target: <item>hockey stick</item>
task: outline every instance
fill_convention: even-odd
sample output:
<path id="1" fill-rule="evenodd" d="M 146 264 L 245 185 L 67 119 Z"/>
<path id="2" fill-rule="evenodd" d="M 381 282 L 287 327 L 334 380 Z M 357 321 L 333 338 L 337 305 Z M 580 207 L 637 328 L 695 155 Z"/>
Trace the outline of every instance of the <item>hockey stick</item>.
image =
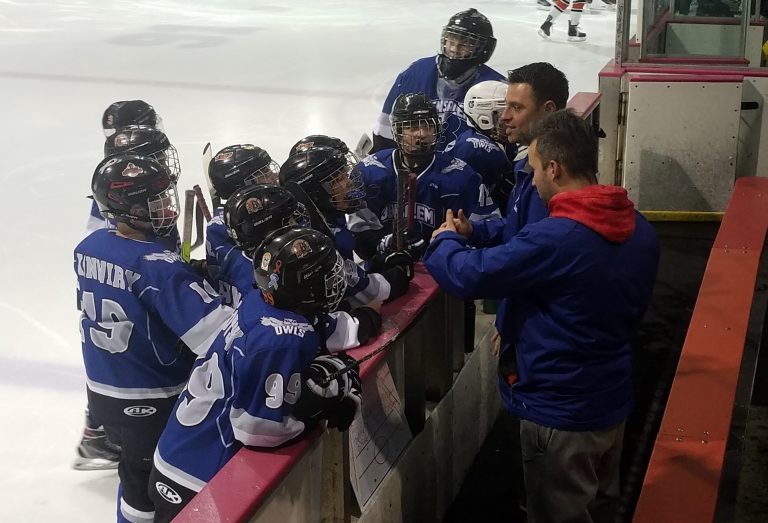
<path id="1" fill-rule="evenodd" d="M 204 178 L 206 181 L 212 201 L 212 206 L 214 210 L 220 206 L 221 202 L 220 198 L 217 194 L 210 179 L 209 172 L 209 168 L 213 157 L 211 144 L 209 141 L 204 148 L 202 155 L 202 165 Z"/>
<path id="2" fill-rule="evenodd" d="M 395 215 L 393 221 L 393 235 L 395 250 L 400 251 L 406 250 L 408 246 L 407 236 L 408 231 L 412 229 L 414 224 L 416 181 L 416 175 L 403 169 L 397 168 L 397 198 Z"/>
<path id="3" fill-rule="evenodd" d="M 190 253 L 191 257 L 191 251 L 203 244 L 204 238 L 204 221 L 203 214 L 202 210 L 200 206 L 192 204 L 195 208 L 194 218 L 196 233 L 195 241 L 191 244 Z"/>
<path id="4" fill-rule="evenodd" d="M 360 366 L 363 363 L 369 360 L 386 349 L 398 339 L 393 337 L 381 346 L 362 358 L 334 372 L 319 382 L 318 385 L 322 387 L 327 385 L 332 381 L 338 378 L 353 369 Z"/>
<path id="5" fill-rule="evenodd" d="M 367 133 L 363 133 L 358 142 L 355 148 L 354 153 L 359 160 L 369 155 L 369 154 L 373 147 L 373 143 L 371 139 Z"/>
<path id="6" fill-rule="evenodd" d="M 212 215 L 208 206 L 201 188 L 199 185 L 195 184 L 193 187 L 196 197 L 198 206 L 202 213 L 206 221 L 206 222 L 210 222 L 212 218 Z"/>
<path id="7" fill-rule="evenodd" d="M 184 261 L 189 263 L 191 252 L 191 244 L 195 199 L 195 193 L 191 190 L 185 190 L 184 217 L 182 235 L 181 254 Z"/>

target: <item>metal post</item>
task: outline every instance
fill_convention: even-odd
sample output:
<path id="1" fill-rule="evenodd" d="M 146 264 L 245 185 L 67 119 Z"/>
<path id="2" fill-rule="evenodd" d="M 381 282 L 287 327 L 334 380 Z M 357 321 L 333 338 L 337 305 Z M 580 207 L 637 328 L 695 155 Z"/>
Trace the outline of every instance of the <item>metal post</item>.
<path id="1" fill-rule="evenodd" d="M 742 12 L 741 29 L 739 47 L 741 52 L 739 56 L 742 58 L 746 58 L 746 48 L 747 36 L 750 24 L 750 10 L 751 6 L 750 4 L 751 0 L 742 0 Z M 749 65 L 755 66 L 753 63 Z M 759 64 L 755 65 L 759 67 Z"/>

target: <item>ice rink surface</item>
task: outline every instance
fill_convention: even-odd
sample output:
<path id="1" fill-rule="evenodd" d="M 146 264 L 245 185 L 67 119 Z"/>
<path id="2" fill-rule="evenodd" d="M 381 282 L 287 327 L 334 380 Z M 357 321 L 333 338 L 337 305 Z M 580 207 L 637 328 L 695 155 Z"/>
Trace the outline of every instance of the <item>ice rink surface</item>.
<path id="1" fill-rule="evenodd" d="M 362 132 L 369 132 L 395 75 L 416 58 L 436 54 L 441 28 L 452 14 L 473 6 L 490 18 L 499 43 L 489 65 L 501 72 L 533 61 L 549 61 L 567 73 L 572 92 L 597 90 L 597 73 L 614 54 L 615 12 L 605 11 L 582 17 L 581 29 L 589 35 L 585 43 L 566 42 L 567 15 L 558 20 L 551 40 L 543 41 L 536 32 L 547 13 L 536 9 L 534 0 L 476 0 L 472 2 L 405 0 L 310 1 L 206 0 L 103 1 L 89 0 L 0 0 L 0 181 L 0 400 L 3 410 L 0 438 L 0 520 L 7 522 L 102 522 L 114 520 L 117 472 L 77 472 L 70 467 L 82 431 L 85 391 L 78 330 L 72 250 L 83 236 L 91 201 L 86 199 L 93 170 L 101 158 L 103 138 L 99 122 L 104 108 L 115 100 L 142 98 L 153 104 L 164 120 L 166 133 L 179 150 L 182 167 L 180 190 L 202 182 L 200 154 L 205 143 L 213 141 L 215 151 L 228 144 L 255 143 L 282 163 L 291 145 L 304 135 L 321 133 L 338 136 L 354 147 Z"/>

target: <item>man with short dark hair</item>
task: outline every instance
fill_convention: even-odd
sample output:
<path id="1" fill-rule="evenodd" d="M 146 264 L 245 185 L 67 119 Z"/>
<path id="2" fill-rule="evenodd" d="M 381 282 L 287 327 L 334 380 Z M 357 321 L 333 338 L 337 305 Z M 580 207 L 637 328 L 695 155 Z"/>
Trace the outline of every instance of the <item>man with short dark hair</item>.
<path id="1" fill-rule="evenodd" d="M 613 522 L 619 494 L 619 465 L 625 421 L 632 408 L 632 352 L 630 341 L 650 301 L 659 258 L 659 245 L 653 228 L 636 210 L 622 187 L 597 185 L 595 158 L 598 144 L 592 128 L 572 112 L 558 111 L 541 119 L 532 129 L 529 160 L 533 170 L 533 185 L 549 208 L 549 217 L 525 226 L 518 234 L 490 247 L 475 249 L 477 223 L 447 211 L 446 222 L 436 231 L 425 258 L 426 267 L 444 290 L 462 299 L 507 298 L 506 308 L 496 316 L 503 346 L 512 347 L 518 370 L 514 380 L 500 372 L 499 384 L 506 409 L 521 419 L 520 433 L 529 522 Z M 501 354 L 502 363 L 509 350 Z"/>

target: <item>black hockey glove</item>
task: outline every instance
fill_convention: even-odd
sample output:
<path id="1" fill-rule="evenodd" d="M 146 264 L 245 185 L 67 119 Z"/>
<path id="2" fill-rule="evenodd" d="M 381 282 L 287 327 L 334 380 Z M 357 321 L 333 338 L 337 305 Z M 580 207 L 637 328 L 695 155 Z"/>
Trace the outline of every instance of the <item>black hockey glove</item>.
<path id="1" fill-rule="evenodd" d="M 204 259 L 200 260 L 194 259 L 189 260 L 189 265 L 200 275 L 204 277 L 208 277 L 208 271 L 207 260 Z"/>
<path id="2" fill-rule="evenodd" d="M 327 383 L 323 383 L 329 376 L 355 362 L 354 358 L 343 353 L 338 353 L 334 355 L 323 355 L 316 357 L 302 374 L 302 392 L 299 400 L 296 405 L 295 412 L 296 417 L 303 421 L 315 421 L 327 418 L 329 427 L 336 427 L 341 433 L 348 429 L 361 407 L 361 384 L 357 367 L 353 367 Z"/>
<path id="3" fill-rule="evenodd" d="M 419 260 L 426 251 L 428 244 L 421 236 L 421 235 L 412 231 L 408 231 L 406 234 L 406 245 L 404 251 L 411 255 L 413 260 Z M 395 252 L 395 243 L 393 234 L 386 234 L 380 241 L 377 247 L 377 254 L 389 254 Z"/>
<path id="4" fill-rule="evenodd" d="M 382 274 L 390 285 L 390 294 L 387 299 L 387 301 L 397 298 L 405 294 L 408 290 L 410 282 L 414 275 L 414 262 L 412 256 L 406 251 L 401 251 L 388 254 L 375 255 L 368 263 L 368 272 Z"/>
<path id="5" fill-rule="evenodd" d="M 364 306 L 353 309 L 349 314 L 359 322 L 357 339 L 361 345 L 365 345 L 370 339 L 379 334 L 382 324 L 382 319 L 380 313 L 373 308 Z"/>

